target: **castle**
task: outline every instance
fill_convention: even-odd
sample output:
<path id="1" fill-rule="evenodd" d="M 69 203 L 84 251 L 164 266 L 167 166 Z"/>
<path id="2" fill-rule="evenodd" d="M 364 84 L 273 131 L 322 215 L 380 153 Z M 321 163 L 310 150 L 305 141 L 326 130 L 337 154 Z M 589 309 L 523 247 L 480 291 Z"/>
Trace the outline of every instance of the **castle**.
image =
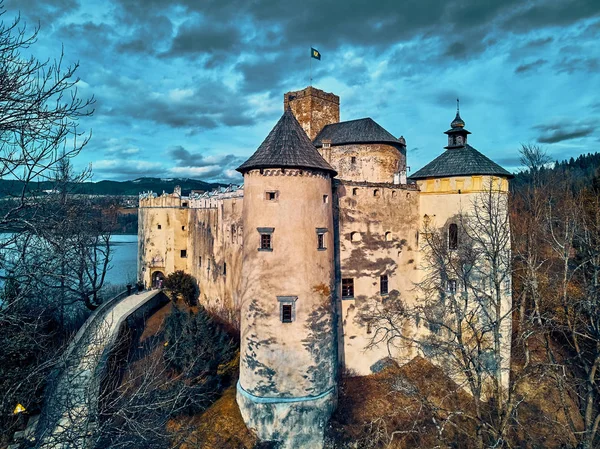
<path id="1" fill-rule="evenodd" d="M 264 440 L 282 440 L 286 447 L 318 447 L 326 421 L 336 406 L 337 380 L 341 369 L 360 375 L 370 374 L 382 360 L 390 357 L 403 364 L 418 354 L 414 348 L 398 349 L 385 344 L 370 345 L 372 333 L 369 322 L 359 318 L 359 310 L 397 296 L 408 302 L 416 300 L 414 285 L 422 279 L 420 234 L 425 216 L 452 235 L 453 219 L 460 210 L 471 207 L 472 199 L 493 184 L 495 194 L 507 196 L 510 173 L 467 144 L 468 133 L 458 111 L 447 132 L 448 142 L 445 152 L 407 179 L 405 139 L 395 137 L 370 118 L 339 122 L 339 97 L 312 87 L 284 94 L 284 113 L 257 151 L 237 169 L 244 177 L 243 186 L 231 186 L 213 192 L 183 196 L 178 188 L 171 194 L 143 193 L 139 205 L 139 277 L 147 284 L 155 284 L 172 271 L 182 270 L 196 277 L 202 305 L 241 326 L 240 375 L 237 398 L 245 422 Z M 506 292 L 506 310 L 510 309 L 510 292 Z"/>

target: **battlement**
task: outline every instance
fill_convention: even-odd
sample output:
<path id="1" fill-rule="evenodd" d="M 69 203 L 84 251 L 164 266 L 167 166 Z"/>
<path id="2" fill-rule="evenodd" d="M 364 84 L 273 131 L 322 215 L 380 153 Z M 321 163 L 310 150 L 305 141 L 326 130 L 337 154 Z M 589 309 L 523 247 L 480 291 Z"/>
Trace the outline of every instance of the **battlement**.
<path id="1" fill-rule="evenodd" d="M 329 93 L 311 86 L 306 88 L 298 91 L 290 91 L 284 94 L 284 109 L 286 109 L 291 101 L 298 100 L 308 97 L 313 97 L 318 98 L 322 100 L 328 101 L 334 104 L 339 106 L 340 102 L 340 97 L 332 93 Z"/>
<path id="2" fill-rule="evenodd" d="M 172 194 L 164 192 L 160 195 L 152 191 L 143 192 L 139 194 L 139 208 L 165 207 L 184 208 L 203 209 L 216 208 L 219 201 L 232 198 L 243 198 L 243 184 L 237 185 L 231 184 L 226 187 L 219 187 L 211 191 L 201 193 L 193 191 L 189 196 L 181 196 L 181 189 L 177 186 Z"/>

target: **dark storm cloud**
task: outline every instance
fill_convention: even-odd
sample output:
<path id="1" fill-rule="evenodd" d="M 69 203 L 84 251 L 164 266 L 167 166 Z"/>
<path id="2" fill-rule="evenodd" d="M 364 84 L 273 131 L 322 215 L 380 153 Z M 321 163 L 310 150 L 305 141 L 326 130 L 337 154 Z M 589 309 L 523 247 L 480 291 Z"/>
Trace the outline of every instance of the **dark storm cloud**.
<path id="1" fill-rule="evenodd" d="M 520 65 L 515 69 L 515 73 L 523 73 L 536 70 L 540 67 L 548 63 L 548 60 L 539 58 L 538 60 Z"/>
<path id="2" fill-rule="evenodd" d="M 556 143 L 569 140 L 588 136 L 594 133 L 597 126 L 589 123 L 575 123 L 571 124 L 557 121 L 557 123 L 538 125 L 533 128 L 541 132 L 537 139 L 538 143 Z"/>
<path id="3" fill-rule="evenodd" d="M 225 53 L 230 52 L 239 45 L 242 38 L 239 28 L 239 24 L 219 23 L 214 22 L 201 17 L 195 17 L 184 22 L 178 29 L 176 34 L 166 55 L 171 56 L 210 55 L 217 53 Z"/>
<path id="4" fill-rule="evenodd" d="M 5 9 L 12 12 L 20 12 L 23 17 L 30 21 L 31 26 L 37 25 L 38 21 L 44 27 L 48 27 L 58 18 L 69 12 L 77 9 L 80 4 L 78 0 L 4 0 L 3 3 Z"/>
<path id="5" fill-rule="evenodd" d="M 224 167 L 224 168 L 235 165 L 236 166 L 242 163 L 245 159 L 236 156 L 232 154 L 215 156 L 207 156 L 201 153 L 192 153 L 190 152 L 182 146 L 178 145 L 168 149 L 168 155 L 176 162 L 178 166 L 187 167 L 204 167 L 218 164 Z"/>
<path id="6" fill-rule="evenodd" d="M 258 116 L 247 103 L 247 99 L 240 97 L 231 89 L 221 83 L 204 80 L 198 81 L 199 87 L 183 87 L 165 92 L 150 92 L 148 86 L 130 81 L 125 82 L 115 77 L 114 82 L 121 84 L 117 86 L 113 85 L 118 91 L 127 92 L 128 97 L 135 101 L 111 102 L 109 106 L 100 104 L 99 109 L 103 114 L 129 117 L 138 120 L 144 120 L 169 126 L 175 128 L 186 128 L 193 130 L 211 129 L 221 126 L 247 126 L 255 123 Z"/>
<path id="7" fill-rule="evenodd" d="M 577 72 L 597 72 L 600 68 L 600 58 L 569 57 L 565 57 L 554 65 L 554 70 L 555 69 L 557 73 L 569 73 L 569 74 Z"/>
<path id="8" fill-rule="evenodd" d="M 575 0 L 553 1 L 539 1 L 531 2 L 518 8 L 516 13 L 506 18 L 503 24 L 505 29 L 510 30 L 523 32 L 538 28 L 554 26 L 565 26 L 582 19 L 586 19 L 600 15 L 600 3 L 596 0 Z"/>
<path id="9" fill-rule="evenodd" d="M 235 179 L 239 177 L 234 173 L 234 169 L 240 165 L 245 159 L 231 154 L 225 155 L 211 155 L 207 156 L 201 153 L 193 153 L 189 151 L 182 146 L 178 145 L 168 149 L 168 156 L 176 163 L 176 167 L 170 168 L 170 173 L 177 176 L 202 177 L 202 179 L 219 180 Z"/>
<path id="10" fill-rule="evenodd" d="M 142 25 L 135 25 L 129 29 L 130 35 L 117 45 L 117 49 L 127 52 L 134 53 L 140 53 L 155 54 L 159 52 L 165 44 L 169 42 L 173 33 L 173 26 L 171 20 L 164 15 L 157 15 L 148 18 L 147 22 Z"/>

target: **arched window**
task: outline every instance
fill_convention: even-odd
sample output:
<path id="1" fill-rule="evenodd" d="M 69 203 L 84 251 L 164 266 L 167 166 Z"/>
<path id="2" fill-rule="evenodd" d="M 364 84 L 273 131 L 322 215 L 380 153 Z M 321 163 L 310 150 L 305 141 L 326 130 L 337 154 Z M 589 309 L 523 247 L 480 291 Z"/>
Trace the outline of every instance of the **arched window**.
<path id="1" fill-rule="evenodd" d="M 350 234 L 350 238 L 352 242 L 357 242 L 361 240 L 361 234 L 358 232 L 353 232 Z"/>
<path id="2" fill-rule="evenodd" d="M 379 189 L 374 189 L 373 194 L 373 196 L 378 197 L 379 195 Z"/>
<path id="3" fill-rule="evenodd" d="M 385 233 L 385 241 L 391 241 L 392 239 L 392 233 L 388 231 L 388 232 Z"/>
<path id="4" fill-rule="evenodd" d="M 456 250 L 458 247 L 458 225 L 453 223 L 449 225 L 448 232 L 448 248 L 451 250 Z"/>
<path id="5" fill-rule="evenodd" d="M 357 188 L 353 188 L 352 193 L 353 196 L 357 196 L 358 194 L 359 189 Z"/>

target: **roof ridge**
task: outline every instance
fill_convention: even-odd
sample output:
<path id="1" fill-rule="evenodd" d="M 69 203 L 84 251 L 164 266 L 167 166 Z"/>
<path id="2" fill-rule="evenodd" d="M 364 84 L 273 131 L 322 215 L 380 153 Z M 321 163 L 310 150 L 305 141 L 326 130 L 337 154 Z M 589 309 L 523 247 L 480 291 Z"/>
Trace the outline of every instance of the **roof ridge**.
<path id="1" fill-rule="evenodd" d="M 402 144 L 399 140 L 371 117 L 362 118 L 330 124 L 326 125 L 319 133 L 313 141 L 316 146 L 321 146 L 323 140 L 330 140 L 332 144 L 365 143 L 387 143 Z"/>

